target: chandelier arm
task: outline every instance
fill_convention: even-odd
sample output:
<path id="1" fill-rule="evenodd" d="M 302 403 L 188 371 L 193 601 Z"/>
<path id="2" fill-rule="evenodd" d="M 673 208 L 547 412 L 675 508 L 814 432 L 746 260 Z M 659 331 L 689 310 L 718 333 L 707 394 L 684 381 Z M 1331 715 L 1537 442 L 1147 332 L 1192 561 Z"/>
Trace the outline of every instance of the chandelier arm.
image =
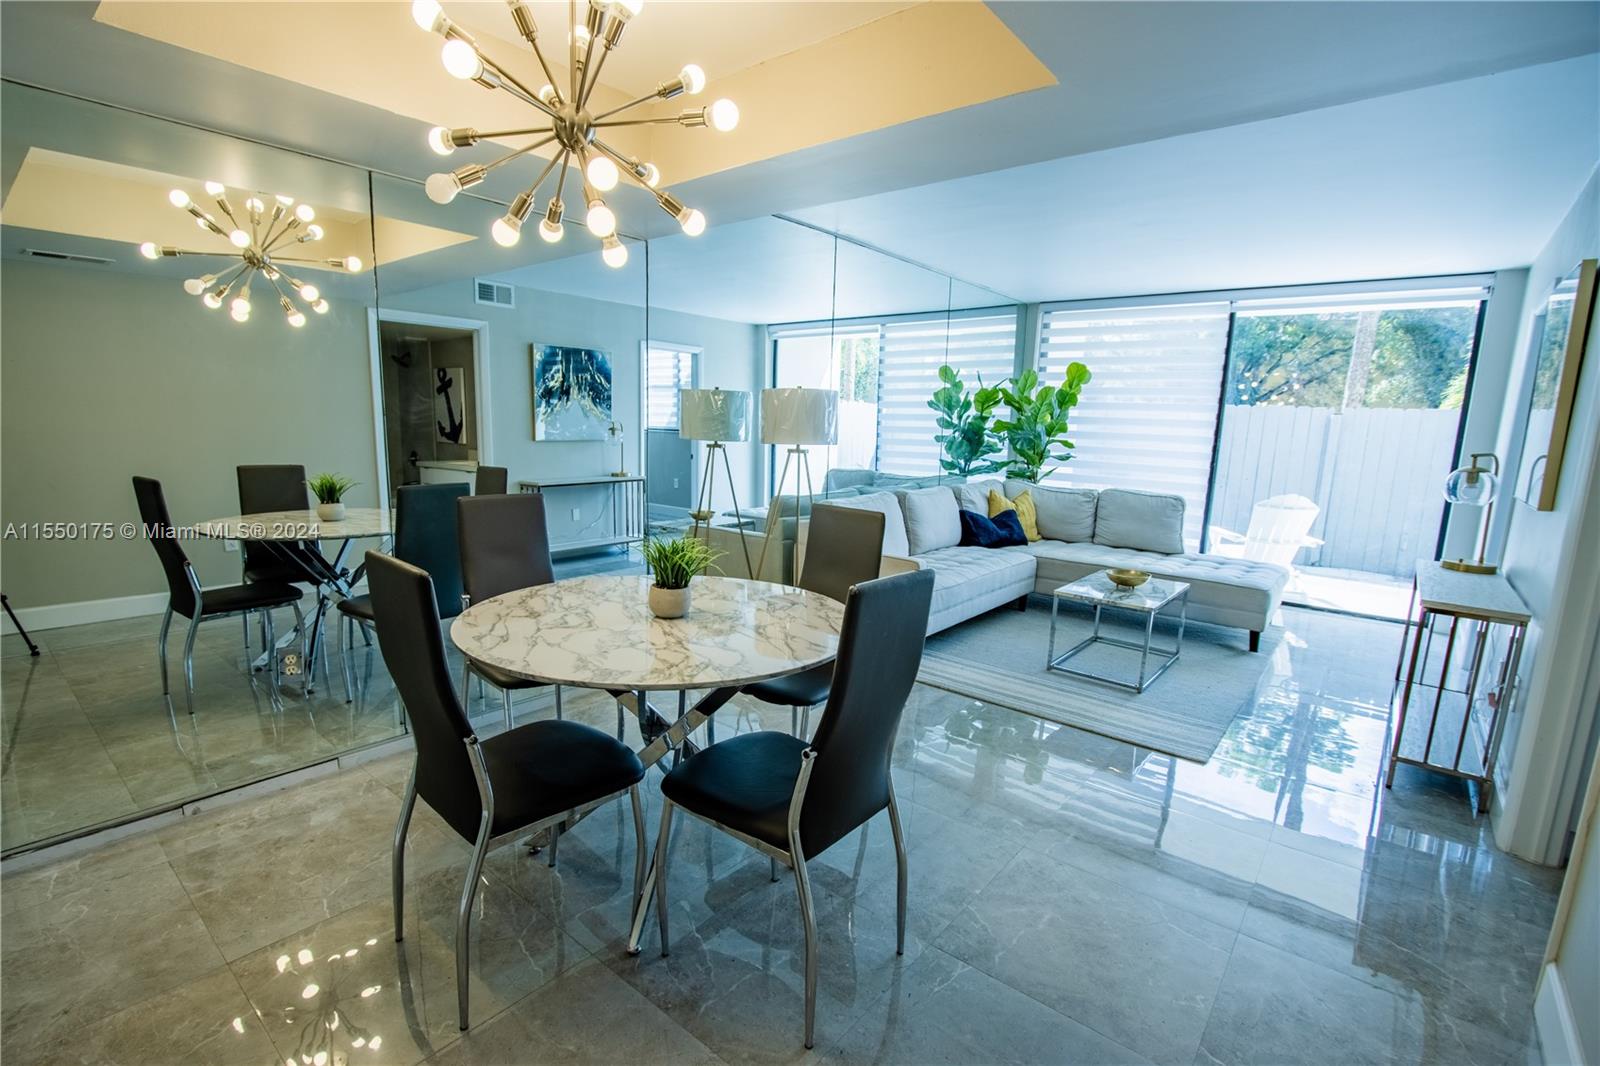
<path id="1" fill-rule="evenodd" d="M 556 191 L 554 198 L 557 201 L 563 201 L 564 184 L 567 167 L 567 161 L 571 154 L 570 150 L 563 150 L 560 156 L 560 160 Z"/>
<path id="2" fill-rule="evenodd" d="M 214 198 L 216 203 L 226 217 L 237 226 L 237 220 L 225 195 Z"/>
<path id="3" fill-rule="evenodd" d="M 607 121 L 595 121 L 591 123 L 592 127 L 597 129 L 606 128 L 614 128 L 645 125 L 676 124 L 680 123 L 680 116 L 661 117 L 644 119 L 634 119 Z"/>
<path id="4" fill-rule="evenodd" d="M 612 51 L 612 47 L 605 47 L 591 69 L 586 64 L 585 71 L 587 85 L 584 86 L 577 106 L 581 110 L 586 104 L 599 82 L 599 75 L 607 58 Z"/>
<path id="5" fill-rule="evenodd" d="M 558 117 L 557 113 L 524 84 L 497 64 L 485 57 L 480 56 L 488 67 L 492 69 L 501 81 L 501 88 L 553 119 Z"/>
<path id="6" fill-rule="evenodd" d="M 634 161 L 623 156 L 614 149 L 597 140 L 594 143 L 600 146 L 602 151 L 611 157 L 618 166 L 619 171 L 630 179 L 641 188 L 654 195 L 656 188 L 652 186 L 641 176 L 636 171 Z"/>
<path id="7" fill-rule="evenodd" d="M 242 262 L 233 268 L 231 274 L 225 271 L 219 273 L 216 279 L 214 280 L 213 285 L 220 283 L 223 289 L 229 288 L 247 268 L 248 264 Z"/>
<path id="8" fill-rule="evenodd" d="M 527 190 L 530 200 L 536 195 L 538 190 L 548 177 L 551 172 L 555 167 L 560 157 L 558 155 L 552 157 L 548 162 L 537 178 Z"/>
<path id="9" fill-rule="evenodd" d="M 269 228 L 269 232 L 262 245 L 261 252 L 265 254 L 278 244 L 299 225 L 298 217 L 290 213 L 286 213 L 288 221 L 283 228 L 275 233 Z"/>
<path id="10" fill-rule="evenodd" d="M 315 266 L 322 266 L 326 264 L 326 259 L 313 259 L 294 257 L 275 257 L 272 261 L 274 265 L 284 263 L 294 263 Z"/>
<path id="11" fill-rule="evenodd" d="M 590 91 L 588 85 L 591 72 L 590 66 L 595 42 L 595 36 L 591 35 L 586 46 L 582 63 L 577 69 L 578 77 L 578 83 L 575 93 L 576 107 L 581 108 Z M 603 52 L 601 62 L 605 57 Z"/>
<path id="12" fill-rule="evenodd" d="M 578 81 L 577 66 L 573 61 L 572 51 L 576 38 L 577 5 L 576 0 L 568 0 L 569 14 L 568 60 L 571 99 L 575 102 L 578 98 Z"/>
<path id="13" fill-rule="evenodd" d="M 553 133 L 549 137 L 512 152 L 483 166 L 486 171 L 490 171 L 552 142 L 556 139 Z"/>
<path id="14" fill-rule="evenodd" d="M 536 58 L 548 82 L 556 96 L 556 101 L 558 105 L 562 103 L 560 91 L 557 87 L 557 81 L 536 40 L 530 39 L 529 42 Z"/>
<path id="15" fill-rule="evenodd" d="M 603 120 L 632 108 L 659 98 L 659 93 L 655 91 L 635 99 L 594 117 L 592 122 L 597 125 Z"/>

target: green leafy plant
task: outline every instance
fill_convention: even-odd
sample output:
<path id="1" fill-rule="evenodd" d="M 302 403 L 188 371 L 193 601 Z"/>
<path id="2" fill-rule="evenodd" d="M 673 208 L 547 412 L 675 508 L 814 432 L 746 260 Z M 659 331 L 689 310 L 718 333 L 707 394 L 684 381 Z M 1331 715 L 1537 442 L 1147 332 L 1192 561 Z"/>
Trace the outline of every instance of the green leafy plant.
<path id="1" fill-rule="evenodd" d="M 359 483 L 341 475 L 330 473 L 321 473 L 308 480 L 306 485 L 321 504 L 335 504 L 341 502 L 343 495 Z"/>
<path id="2" fill-rule="evenodd" d="M 654 585 L 664 589 L 686 589 L 694 577 L 704 574 L 721 554 L 713 550 L 702 540 L 690 536 L 671 540 L 652 538 L 643 543 L 641 550 L 645 563 L 654 576 Z"/>
<path id="3" fill-rule="evenodd" d="M 1069 411 L 1078 403 L 1082 388 L 1092 378 L 1089 369 L 1083 363 L 1072 362 L 1061 386 L 1039 385 L 1037 372 L 1031 369 L 999 386 L 1001 396 L 1008 409 L 1009 417 L 995 420 L 992 429 L 1010 448 L 1010 458 L 1004 465 L 1008 476 L 1034 483 L 1053 472 L 1055 468 L 1045 469 L 1046 463 L 1070 461 L 1075 446 L 1066 437 Z"/>
<path id="4" fill-rule="evenodd" d="M 980 373 L 976 391 L 969 391 L 954 368 L 946 364 L 939 368 L 938 374 L 941 384 L 926 405 L 937 413 L 936 425 L 940 431 L 934 438 L 942 447 L 941 466 L 946 473 L 963 476 L 990 472 L 1003 468 L 1004 461 L 989 458 L 1004 451 L 1004 444 L 990 432 L 991 418 L 1002 397 L 1000 387 L 984 387 Z"/>

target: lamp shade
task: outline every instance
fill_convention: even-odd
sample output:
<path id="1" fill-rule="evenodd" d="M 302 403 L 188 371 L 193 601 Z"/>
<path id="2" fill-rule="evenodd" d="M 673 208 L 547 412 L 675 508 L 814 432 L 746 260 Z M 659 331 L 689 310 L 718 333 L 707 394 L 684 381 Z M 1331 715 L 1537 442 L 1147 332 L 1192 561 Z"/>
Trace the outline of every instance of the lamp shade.
<path id="1" fill-rule="evenodd" d="M 743 391 L 727 391 L 719 389 L 682 389 L 680 393 L 680 437 L 684 439 L 727 442 L 741 442 L 749 439 L 750 393 Z"/>
<path id="2" fill-rule="evenodd" d="M 838 395 L 836 391 L 795 387 L 763 389 L 761 396 L 761 434 L 763 444 L 830 445 L 838 442 Z"/>

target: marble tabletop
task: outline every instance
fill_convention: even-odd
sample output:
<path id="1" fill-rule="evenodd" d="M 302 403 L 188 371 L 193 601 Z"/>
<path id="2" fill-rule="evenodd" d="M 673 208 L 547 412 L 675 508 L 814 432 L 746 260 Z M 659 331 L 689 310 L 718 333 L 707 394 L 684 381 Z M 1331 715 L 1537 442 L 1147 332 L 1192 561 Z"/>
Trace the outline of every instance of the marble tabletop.
<path id="1" fill-rule="evenodd" d="M 1112 582 L 1104 569 L 1054 589 L 1053 596 L 1094 604 L 1098 604 L 1142 611 L 1157 611 L 1190 588 L 1188 583 L 1152 577 L 1137 587 L 1127 588 Z"/>
<path id="2" fill-rule="evenodd" d="M 836 653 L 844 605 L 822 595 L 779 584 L 724 577 L 697 577 L 692 586 L 692 606 L 684 619 L 655 619 L 647 605 L 648 575 L 595 575 L 524 589 L 475 604 L 454 620 L 449 634 L 465 655 L 531 680 L 583 687 L 653 691 L 733 687 L 799 671 L 829 661 Z"/>
<path id="3" fill-rule="evenodd" d="M 343 520 L 330 522 L 319 519 L 314 509 L 270 512 L 224 517 L 198 523 L 194 528 L 202 535 L 215 538 L 264 541 L 299 541 L 340 540 L 389 536 L 392 532 L 391 514 L 387 509 L 349 507 Z"/>

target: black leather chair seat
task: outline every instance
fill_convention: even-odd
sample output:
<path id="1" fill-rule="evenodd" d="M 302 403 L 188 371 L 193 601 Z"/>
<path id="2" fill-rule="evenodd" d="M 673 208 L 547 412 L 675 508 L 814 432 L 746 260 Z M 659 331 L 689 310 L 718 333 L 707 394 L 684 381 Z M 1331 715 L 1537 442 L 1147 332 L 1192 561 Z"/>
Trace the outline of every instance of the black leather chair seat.
<path id="1" fill-rule="evenodd" d="M 781 849 L 788 850 L 787 816 L 807 742 L 777 730 L 740 734 L 707 747 L 675 767 L 661 782 L 662 795 L 688 810 Z"/>
<path id="2" fill-rule="evenodd" d="M 782 706 L 809 707 L 825 703 L 828 698 L 835 665 L 831 661 L 801 672 L 782 676 L 749 685 L 742 690 L 760 701 Z"/>
<path id="3" fill-rule="evenodd" d="M 247 584 L 206 589 L 201 592 L 201 615 L 210 615 L 283 606 L 299 601 L 304 596 L 300 589 L 290 584 L 275 582 L 254 582 Z"/>
<path id="4" fill-rule="evenodd" d="M 297 560 L 276 554 L 275 550 L 262 547 L 252 554 L 244 569 L 244 577 L 247 582 L 273 582 L 319 584 L 320 580 L 305 564 Z"/>
<path id="5" fill-rule="evenodd" d="M 364 622 L 373 623 L 376 618 L 370 596 L 366 595 L 344 598 L 338 602 L 337 609 L 340 613 Z"/>
<path id="6" fill-rule="evenodd" d="M 545 683 L 524 678 L 487 663 L 477 660 L 472 660 L 473 671 L 497 688 L 504 690 L 520 690 L 545 687 Z"/>
<path id="7" fill-rule="evenodd" d="M 530 723 L 481 742 L 488 775 L 495 787 L 493 835 L 509 832 L 560 812 L 614 794 L 638 783 L 644 776 L 644 767 L 634 750 L 597 729 L 576 722 L 547 720 Z"/>

